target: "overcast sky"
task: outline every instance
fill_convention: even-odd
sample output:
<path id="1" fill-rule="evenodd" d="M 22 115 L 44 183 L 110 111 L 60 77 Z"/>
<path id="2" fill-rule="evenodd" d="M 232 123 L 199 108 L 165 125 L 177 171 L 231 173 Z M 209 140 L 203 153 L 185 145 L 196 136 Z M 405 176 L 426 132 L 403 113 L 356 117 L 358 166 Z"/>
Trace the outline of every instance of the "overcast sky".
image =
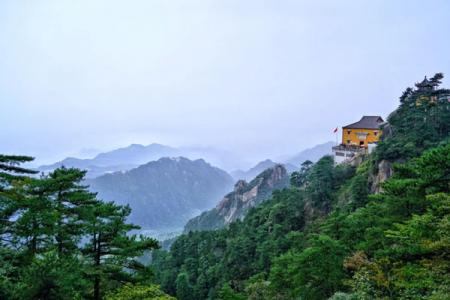
<path id="1" fill-rule="evenodd" d="M 450 76 L 450 1 L 375 0 L 361 1 L 328 1 L 198 0 L 134 0 L 38 1 L 0 0 L 0 152 L 34 155 L 41 162 L 48 162 L 69 155 L 86 155 L 93 149 L 106 150 L 132 143 L 148 144 L 154 142 L 176 146 L 202 145 L 230 150 L 248 157 L 267 157 L 296 152 L 301 149 L 334 139 L 331 129 L 357 121 L 363 115 L 380 115 L 384 117 L 396 107 L 403 89 L 426 76 L 442 71 Z M 444 85 L 450 86 L 450 77 L 444 80 Z"/>

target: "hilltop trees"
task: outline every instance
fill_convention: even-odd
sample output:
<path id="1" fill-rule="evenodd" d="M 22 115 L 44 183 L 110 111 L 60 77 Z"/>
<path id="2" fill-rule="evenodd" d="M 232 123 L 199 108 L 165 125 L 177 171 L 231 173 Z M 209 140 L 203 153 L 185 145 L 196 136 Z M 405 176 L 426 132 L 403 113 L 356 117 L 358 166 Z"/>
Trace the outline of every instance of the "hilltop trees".
<path id="1" fill-rule="evenodd" d="M 310 169 L 313 164 L 310 160 L 307 160 L 301 164 L 301 167 L 299 171 L 296 171 L 291 174 L 290 182 L 291 186 L 294 186 L 299 187 L 303 186 L 306 181 L 307 176 Z"/>
<path id="2" fill-rule="evenodd" d="M 444 77 L 443 73 L 436 73 L 430 80 L 433 84 L 440 85 L 442 82 L 442 80 Z"/>
<path id="3" fill-rule="evenodd" d="M 377 161 L 385 160 L 394 161 L 403 161 L 420 155 L 424 150 L 432 148 L 444 143 L 448 143 L 450 139 L 450 111 L 449 106 L 450 94 L 450 90 L 446 89 L 438 89 L 426 90 L 407 88 L 400 98 L 400 105 L 397 110 L 390 114 L 387 120 L 389 124 L 384 128 L 382 137 L 383 141 L 376 150 L 376 157 Z M 443 73 L 437 73 L 429 82 L 434 87 L 438 87 L 443 77 Z"/>

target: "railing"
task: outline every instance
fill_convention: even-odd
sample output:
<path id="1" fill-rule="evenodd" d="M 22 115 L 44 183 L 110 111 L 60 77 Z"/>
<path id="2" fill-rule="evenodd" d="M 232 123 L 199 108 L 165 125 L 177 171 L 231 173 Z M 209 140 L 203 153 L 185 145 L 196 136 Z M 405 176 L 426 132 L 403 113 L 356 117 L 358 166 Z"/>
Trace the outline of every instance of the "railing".
<path id="1" fill-rule="evenodd" d="M 362 146 L 353 145 L 349 145 L 342 144 L 332 147 L 332 150 L 337 151 L 356 152 L 354 153 L 365 152 L 366 150 L 366 148 Z"/>

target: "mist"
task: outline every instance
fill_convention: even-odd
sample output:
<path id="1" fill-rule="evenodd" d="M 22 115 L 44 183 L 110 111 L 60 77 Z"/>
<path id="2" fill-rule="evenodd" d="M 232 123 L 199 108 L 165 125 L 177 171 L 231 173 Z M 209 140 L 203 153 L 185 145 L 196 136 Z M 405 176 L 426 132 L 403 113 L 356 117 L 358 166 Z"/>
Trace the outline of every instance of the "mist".
<path id="1" fill-rule="evenodd" d="M 91 157 L 97 153 L 134 143 L 147 144 L 158 143 L 179 147 L 212 147 L 232 152 L 248 160 L 253 160 L 284 155 L 334 139 L 333 128 L 359 120 L 362 115 L 380 115 L 385 118 L 397 106 L 402 90 L 424 76 L 440 72 L 450 75 L 450 64 L 448 31 L 450 20 L 446 15 L 450 8 L 448 1 L 310 1 L 143 1 L 1 1 L 0 6 L 0 94 L 1 109 L 0 128 L 0 152 L 31 155 L 40 163 L 55 161 L 66 156 Z"/>

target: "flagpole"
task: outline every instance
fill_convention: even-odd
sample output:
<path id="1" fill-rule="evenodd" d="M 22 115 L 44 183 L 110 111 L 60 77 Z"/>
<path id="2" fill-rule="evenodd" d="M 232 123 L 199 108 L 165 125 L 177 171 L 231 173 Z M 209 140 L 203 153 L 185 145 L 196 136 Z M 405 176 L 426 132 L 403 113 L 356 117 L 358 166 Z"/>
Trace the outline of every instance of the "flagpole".
<path id="1" fill-rule="evenodd" d="M 338 128 L 340 127 L 335 127 L 337 128 L 333 130 L 333 132 L 335 135 L 336 143 L 336 147 L 338 144 L 338 137 L 339 129 Z"/>
<path id="2" fill-rule="evenodd" d="M 339 130 L 337 130 L 335 134 L 336 140 L 336 147 L 338 144 L 338 134 Z"/>

